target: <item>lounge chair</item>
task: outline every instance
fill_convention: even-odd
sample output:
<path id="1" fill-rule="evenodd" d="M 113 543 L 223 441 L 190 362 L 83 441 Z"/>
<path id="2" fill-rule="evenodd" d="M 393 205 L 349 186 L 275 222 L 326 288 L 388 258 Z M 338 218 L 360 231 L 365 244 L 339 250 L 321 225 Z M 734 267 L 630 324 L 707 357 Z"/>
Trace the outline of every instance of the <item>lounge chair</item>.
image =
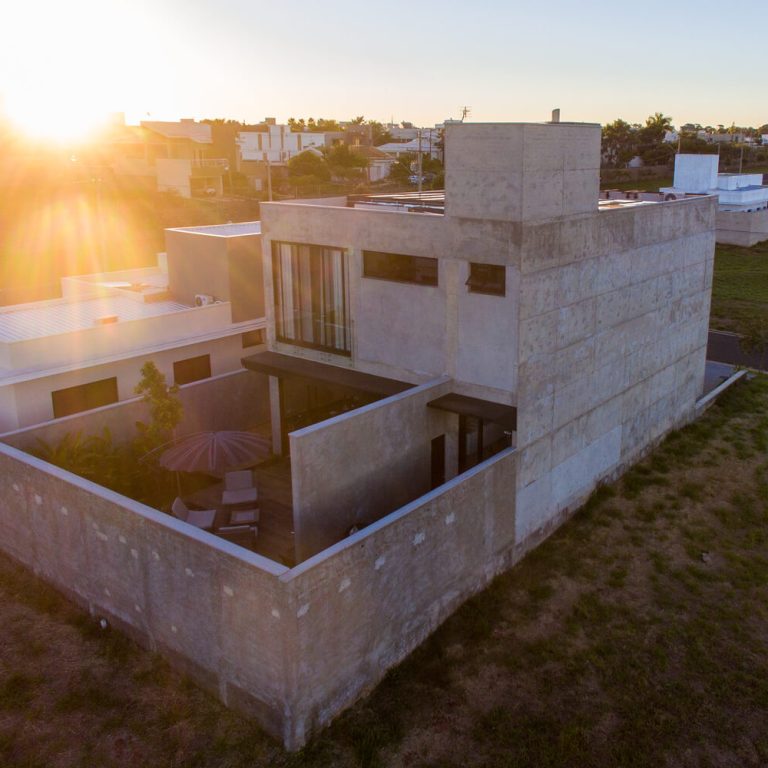
<path id="1" fill-rule="evenodd" d="M 253 525 L 259 521 L 260 511 L 258 507 L 245 509 L 237 508 L 230 511 L 229 516 L 229 525 L 233 526 L 238 525 Z"/>
<path id="2" fill-rule="evenodd" d="M 212 530 L 215 520 L 216 510 L 190 510 L 180 497 L 176 497 L 171 507 L 171 511 L 174 516 L 181 520 L 204 530 Z"/>
<path id="3" fill-rule="evenodd" d="M 241 525 L 230 525 L 228 526 L 222 526 L 215 531 L 215 534 L 226 540 L 243 547 L 251 548 L 255 541 L 258 531 L 257 526 Z"/>
<path id="4" fill-rule="evenodd" d="M 241 504 L 253 504 L 258 499 L 258 492 L 253 483 L 253 473 L 249 470 L 227 472 L 224 479 L 225 485 L 225 489 L 222 495 L 222 502 L 225 506 L 229 506 Z"/>

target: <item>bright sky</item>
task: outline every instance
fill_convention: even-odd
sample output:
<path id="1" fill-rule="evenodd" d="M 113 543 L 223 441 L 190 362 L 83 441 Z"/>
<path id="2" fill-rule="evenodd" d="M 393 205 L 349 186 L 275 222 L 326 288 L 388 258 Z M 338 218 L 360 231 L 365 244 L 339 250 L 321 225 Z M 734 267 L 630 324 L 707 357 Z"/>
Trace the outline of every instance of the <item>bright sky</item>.
<path id="1" fill-rule="evenodd" d="M 459 114 L 461 105 L 471 106 L 470 121 L 548 120 L 552 107 L 561 107 L 563 120 L 607 122 L 619 117 L 638 123 L 657 110 L 673 117 L 673 123 L 760 125 L 768 121 L 764 36 L 768 25 L 768 2 L 755 2 L 742 11 L 708 0 L 613 2 L 590 0 L 392 0 L 374 3 L 346 0 L 42 0 L 7 4 L 0 33 L 0 92 L 8 117 L 39 132 L 77 133 L 103 113 L 124 111 L 130 123 L 138 120 L 219 117 L 258 121 L 265 116 L 350 118 L 356 115 L 428 125 Z"/>

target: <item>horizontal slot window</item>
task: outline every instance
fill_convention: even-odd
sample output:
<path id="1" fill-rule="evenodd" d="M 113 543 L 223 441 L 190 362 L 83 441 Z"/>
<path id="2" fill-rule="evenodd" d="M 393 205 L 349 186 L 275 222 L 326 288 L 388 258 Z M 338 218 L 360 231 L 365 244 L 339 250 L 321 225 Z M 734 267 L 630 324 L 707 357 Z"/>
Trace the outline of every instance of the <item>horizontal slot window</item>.
<path id="1" fill-rule="evenodd" d="M 413 256 L 402 254 L 372 251 L 363 251 L 363 273 L 364 277 L 432 286 L 438 286 L 438 260 L 434 258 Z"/>
<path id="2" fill-rule="evenodd" d="M 204 355 L 178 361 L 173 364 L 175 384 L 182 385 L 209 378 L 211 374 L 210 355 Z"/>
<path id="3" fill-rule="evenodd" d="M 118 401 L 117 377 L 105 379 L 51 392 L 52 398 L 54 419 L 97 408 L 114 403 Z"/>

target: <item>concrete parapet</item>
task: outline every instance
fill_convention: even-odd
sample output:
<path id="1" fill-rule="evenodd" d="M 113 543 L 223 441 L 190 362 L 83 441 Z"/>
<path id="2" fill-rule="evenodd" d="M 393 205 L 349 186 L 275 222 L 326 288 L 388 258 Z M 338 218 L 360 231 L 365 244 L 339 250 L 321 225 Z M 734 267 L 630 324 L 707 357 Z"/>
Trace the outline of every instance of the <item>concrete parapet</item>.
<path id="1" fill-rule="evenodd" d="M 453 217 L 506 221 L 532 221 L 562 217 L 596 210 L 599 192 L 600 126 L 591 124 L 472 124 L 450 125 L 446 127 L 446 216 Z"/>

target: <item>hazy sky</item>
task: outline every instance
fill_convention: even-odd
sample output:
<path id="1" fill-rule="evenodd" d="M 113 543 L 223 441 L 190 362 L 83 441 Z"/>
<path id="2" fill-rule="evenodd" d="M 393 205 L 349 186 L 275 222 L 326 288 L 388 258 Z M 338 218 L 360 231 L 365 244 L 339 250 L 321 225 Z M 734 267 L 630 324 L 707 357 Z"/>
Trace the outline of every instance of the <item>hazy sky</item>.
<path id="1" fill-rule="evenodd" d="M 391 0 L 387 2 L 284 0 L 46 0 L 13 4 L 4 10 L 0 39 L 0 89 L 9 116 L 30 121 L 123 110 L 131 122 L 144 118 L 225 117 L 255 121 L 269 115 L 283 121 L 290 116 L 350 118 L 356 115 L 428 125 L 458 115 L 461 105 L 471 106 L 471 121 L 544 120 L 557 105 L 564 120 L 607 122 L 619 116 L 633 123 L 658 110 L 673 117 L 675 123 L 759 125 L 768 122 L 768 70 L 764 53 L 768 3 L 756 1 L 747 10 L 703 0 L 625 2 L 546 0 L 461 0 Z"/>

